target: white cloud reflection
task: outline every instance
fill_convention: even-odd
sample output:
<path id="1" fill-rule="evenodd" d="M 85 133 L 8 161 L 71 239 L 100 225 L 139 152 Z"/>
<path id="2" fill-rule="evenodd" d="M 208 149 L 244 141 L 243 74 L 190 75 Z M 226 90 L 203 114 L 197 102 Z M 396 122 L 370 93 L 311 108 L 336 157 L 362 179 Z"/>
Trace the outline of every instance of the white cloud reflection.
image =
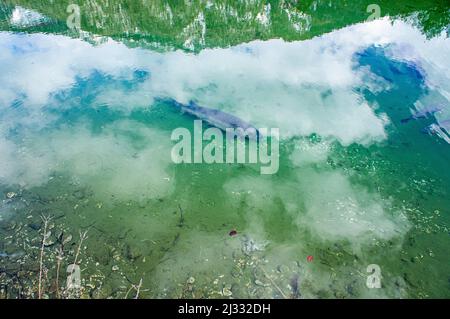
<path id="1" fill-rule="evenodd" d="M 100 87 L 91 106 L 104 105 L 126 114 L 137 108 L 151 107 L 154 97 L 171 97 L 183 103 L 193 99 L 206 106 L 218 108 L 239 116 L 257 126 L 279 127 L 283 137 L 315 133 L 338 141 L 345 146 L 354 143 L 369 144 L 387 139 L 385 127 L 389 120 L 385 114 L 375 114 L 376 105 L 371 105 L 354 89 L 365 85 L 375 90 L 389 89 L 389 84 L 373 76 L 367 68 L 358 68 L 354 59 L 355 53 L 371 45 L 393 44 L 389 53 L 393 58 L 414 61 L 425 71 L 427 84 L 449 100 L 450 93 L 448 57 L 450 53 L 450 42 L 443 36 L 426 41 L 419 30 L 404 22 L 392 22 L 385 19 L 352 26 L 306 41 L 287 43 L 281 40 L 257 41 L 226 49 L 207 49 L 197 55 L 181 52 L 158 53 L 141 49 L 132 49 L 111 40 L 96 47 L 80 40 L 57 35 L 39 34 L 28 35 L 4 32 L 0 33 L 0 108 L 2 120 L 0 124 L 0 146 L 4 151 L 2 155 L 2 170 L 10 172 L 0 175 L 2 183 L 16 183 L 14 171 L 18 163 L 10 164 L 16 146 L 8 136 L 12 129 L 29 130 L 31 140 L 41 128 L 49 126 L 65 107 L 54 99 L 58 93 L 69 91 L 82 79 L 88 79 L 95 71 L 121 81 L 131 80 L 136 69 L 146 71 L 150 75 L 132 88 Z M 37 161 L 30 165 L 22 165 L 21 170 L 30 169 L 20 174 L 23 183 L 38 184 L 45 179 L 32 177 L 33 166 L 37 167 Z M 48 161 L 56 160 L 60 154 L 54 150 L 48 150 L 56 154 L 46 156 Z M 154 174 L 161 176 L 165 168 L 158 165 Z M 59 141 L 67 134 L 61 130 L 61 136 L 52 138 Z M 46 175 L 46 169 L 39 169 L 37 174 Z M 52 167 L 51 163 L 44 163 L 44 167 Z M 26 162 L 25 156 L 18 162 Z"/>

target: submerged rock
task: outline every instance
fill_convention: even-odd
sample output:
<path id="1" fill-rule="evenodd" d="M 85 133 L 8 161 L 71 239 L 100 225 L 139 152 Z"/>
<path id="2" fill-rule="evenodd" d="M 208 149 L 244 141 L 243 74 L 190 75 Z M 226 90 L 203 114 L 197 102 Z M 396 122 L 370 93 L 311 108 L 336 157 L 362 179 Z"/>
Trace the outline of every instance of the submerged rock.
<path id="1" fill-rule="evenodd" d="M 278 265 L 277 267 L 277 271 L 280 273 L 285 273 L 290 269 L 287 266 L 283 265 Z"/>
<path id="2" fill-rule="evenodd" d="M 257 280 L 254 281 L 255 285 L 260 286 L 264 286 L 262 287 L 268 286 L 266 284 L 261 281 L 257 279 Z"/>
<path id="3" fill-rule="evenodd" d="M 44 235 L 44 239 L 43 243 L 45 247 L 49 247 L 54 245 L 56 242 L 56 238 L 53 237 L 51 231 L 49 231 Z"/>
<path id="4" fill-rule="evenodd" d="M 27 225 L 32 229 L 37 231 L 38 230 L 41 228 L 41 224 L 37 223 L 31 223 Z"/>
<path id="5" fill-rule="evenodd" d="M 246 255 L 259 251 L 263 251 L 268 244 L 268 242 L 257 242 L 248 236 L 244 236 L 242 242 L 242 250 Z"/>
<path id="6" fill-rule="evenodd" d="M 62 242 L 63 244 L 64 245 L 65 245 L 71 242 L 73 237 L 72 236 L 71 234 L 67 234 L 69 235 L 62 237 L 64 238 Z"/>
<path id="7" fill-rule="evenodd" d="M 17 196 L 17 193 L 13 192 L 8 192 L 6 195 L 7 198 L 10 199 L 11 199 Z"/>
<path id="8" fill-rule="evenodd" d="M 140 250 L 137 246 L 133 245 L 126 245 L 125 250 L 125 255 L 128 259 L 133 260 L 135 260 L 142 256 L 142 254 Z"/>
<path id="9" fill-rule="evenodd" d="M 226 287 L 222 289 L 222 292 L 223 296 L 229 297 L 232 296 L 233 293 L 232 292 L 229 288 Z"/>

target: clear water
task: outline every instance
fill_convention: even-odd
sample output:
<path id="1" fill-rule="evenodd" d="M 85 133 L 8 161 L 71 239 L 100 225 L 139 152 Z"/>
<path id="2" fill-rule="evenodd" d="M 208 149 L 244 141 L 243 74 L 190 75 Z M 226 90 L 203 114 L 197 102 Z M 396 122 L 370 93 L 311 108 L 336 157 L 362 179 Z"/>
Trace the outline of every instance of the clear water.
<path id="1" fill-rule="evenodd" d="M 286 22 L 283 4 L 272 2 L 271 25 L 257 19 L 240 32 L 227 32 L 221 15 L 217 14 L 220 2 L 211 8 L 193 5 L 184 17 L 173 4 L 174 22 L 162 14 L 157 25 L 142 23 L 158 10 L 139 16 L 131 5 L 125 8 L 117 25 L 109 20 L 117 11 L 104 13 L 103 27 L 98 27 L 95 9 L 82 25 L 82 34 L 65 29 L 65 4 L 46 6 L 44 1 L 7 1 L 0 3 L 2 22 L 0 36 L 0 189 L 3 197 L 0 208 L 0 296 L 7 298 L 38 298 L 37 290 L 43 226 L 41 216 L 51 216 L 50 236 L 43 251 L 43 297 L 57 298 L 66 296 L 66 267 L 75 261 L 82 231 L 89 231 L 76 260 L 81 269 L 82 288 L 77 298 L 133 298 L 137 292 L 132 287 L 142 281 L 139 297 L 146 298 L 432 298 L 450 297 L 450 171 L 450 123 L 450 41 L 448 37 L 448 5 L 420 3 L 409 12 L 381 5 L 390 16 L 367 22 L 366 2 L 356 2 L 361 14 L 340 14 L 318 0 L 303 8 L 288 7 L 297 14 L 299 30 Z M 181 126 L 192 130 L 193 119 L 159 98 L 172 98 L 184 104 L 191 101 L 232 114 L 258 127 L 280 128 L 280 169 L 276 175 L 261 176 L 257 165 L 221 164 L 175 165 L 171 159 L 171 131 Z M 370 289 L 366 284 L 370 264 L 381 266 L 381 289 Z M 255 15 L 268 7 L 236 5 L 238 17 L 247 13 Z M 57 252 L 62 247 L 63 255 L 57 279 Z M 223 12 L 234 22 L 233 3 Z M 199 10 L 205 10 L 205 21 L 197 19 Z M 181 27 L 193 19 L 191 30 Z M 168 12 L 163 0 L 158 5 Z"/>

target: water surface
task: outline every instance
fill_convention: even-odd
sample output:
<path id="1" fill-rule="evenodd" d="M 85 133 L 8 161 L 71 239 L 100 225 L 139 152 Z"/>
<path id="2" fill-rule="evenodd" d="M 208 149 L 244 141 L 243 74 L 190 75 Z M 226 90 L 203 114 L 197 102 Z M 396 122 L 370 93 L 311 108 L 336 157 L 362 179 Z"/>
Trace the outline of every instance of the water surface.
<path id="1" fill-rule="evenodd" d="M 449 11 L 447 3 L 422 1 L 408 7 L 381 2 L 382 17 L 368 22 L 367 3 L 359 0 L 351 7 L 319 1 L 296 5 L 285 2 L 215 2 L 211 5 L 194 2 L 189 8 L 160 1 L 141 9 L 128 2 L 119 10 L 115 1 L 108 8 L 99 0 L 95 10 L 89 7 L 93 1 L 81 2 L 82 32 L 71 30 L 65 25 L 67 3 L 49 4 L 45 1 L 5 1 L 0 4 L 0 187 L 0 295 L 5 298 L 36 298 L 43 224 L 40 216 L 52 216 L 44 252 L 44 297 L 72 296 L 66 291 L 66 266 L 75 262 L 81 267 L 82 289 L 75 295 L 85 298 L 132 298 L 137 292 L 131 287 L 143 280 L 139 298 L 367 298 L 448 298 L 450 294 L 450 187 L 450 80 L 448 25 Z M 182 126 L 192 130 L 194 119 L 173 107 L 166 99 L 195 103 L 232 114 L 257 127 L 280 128 L 280 169 L 276 175 L 261 176 L 257 165 L 221 164 L 175 165 L 171 159 L 171 131 Z M 382 288 L 367 288 L 367 266 L 380 265 Z M 76 260 L 81 231 L 89 231 Z M 58 280 L 58 249 L 63 251 Z"/>

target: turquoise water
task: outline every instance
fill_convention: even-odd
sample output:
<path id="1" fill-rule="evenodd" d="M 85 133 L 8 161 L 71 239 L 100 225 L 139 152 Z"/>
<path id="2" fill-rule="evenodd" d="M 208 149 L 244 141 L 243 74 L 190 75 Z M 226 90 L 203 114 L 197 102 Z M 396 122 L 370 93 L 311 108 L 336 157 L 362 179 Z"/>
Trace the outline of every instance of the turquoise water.
<path id="1" fill-rule="evenodd" d="M 131 48 L 118 41 L 106 38 L 96 44 L 75 37 L 45 33 L 0 32 L 0 189 L 3 196 L 0 208 L 0 295 L 4 298 L 38 298 L 39 268 L 44 268 L 43 297 L 133 298 L 141 280 L 140 298 L 448 298 L 450 294 L 450 210 L 450 144 L 449 64 L 450 42 L 445 32 L 428 39 L 412 20 L 383 19 L 351 25 L 304 41 L 257 40 L 225 48 L 206 48 L 195 53 L 178 50 L 156 51 L 144 48 Z M 197 103 L 232 114 L 258 127 L 280 128 L 280 168 L 276 175 L 260 175 L 259 165 L 233 164 L 174 164 L 171 159 L 171 132 L 180 126 L 192 130 L 194 118 L 173 107 L 165 98 Z M 74 262 L 81 268 L 81 288 L 71 292 L 66 285 L 66 267 Z M 381 288 L 367 287 L 368 265 L 377 264 L 381 271 Z M 43 230 L 42 215 L 52 217 L 43 251 L 43 267 L 39 265 Z M 80 244 L 80 232 L 87 231 L 88 238 Z"/>

